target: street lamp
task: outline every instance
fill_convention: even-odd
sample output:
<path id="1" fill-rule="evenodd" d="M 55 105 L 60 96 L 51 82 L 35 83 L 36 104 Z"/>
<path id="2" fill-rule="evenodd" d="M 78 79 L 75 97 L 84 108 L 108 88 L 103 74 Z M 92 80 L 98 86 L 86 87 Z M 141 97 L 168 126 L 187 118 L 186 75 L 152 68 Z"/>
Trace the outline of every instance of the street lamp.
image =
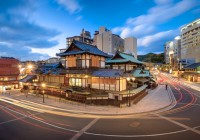
<path id="1" fill-rule="evenodd" d="M 42 86 L 43 98 L 43 104 L 44 102 L 44 92 L 45 94 L 44 88 L 47 86 L 45 85 L 47 84 L 43 83 L 40 85 Z"/>
<path id="2" fill-rule="evenodd" d="M 130 107 L 131 106 L 130 97 L 130 93 L 129 84 L 127 84 L 128 88 L 127 86 L 128 90 L 128 106 Z M 130 80 L 130 78 L 128 76 L 127 79 L 128 83 Z"/>
<path id="3" fill-rule="evenodd" d="M 135 77 L 130 78 L 133 80 L 131 81 L 135 81 Z"/>
<path id="4" fill-rule="evenodd" d="M 30 63 L 28 66 L 28 69 L 32 69 L 33 67 Z"/>

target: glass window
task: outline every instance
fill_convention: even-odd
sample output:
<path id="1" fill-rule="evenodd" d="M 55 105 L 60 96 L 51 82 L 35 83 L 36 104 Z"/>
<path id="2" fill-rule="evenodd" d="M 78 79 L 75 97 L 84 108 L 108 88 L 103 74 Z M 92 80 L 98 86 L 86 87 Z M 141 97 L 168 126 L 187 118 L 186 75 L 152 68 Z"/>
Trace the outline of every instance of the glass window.
<path id="1" fill-rule="evenodd" d="M 69 85 L 72 86 L 81 86 L 81 79 L 77 78 L 70 78 L 69 81 Z"/>
<path id="2" fill-rule="evenodd" d="M 100 66 L 101 68 L 105 68 L 105 62 L 104 61 L 100 61 Z"/>

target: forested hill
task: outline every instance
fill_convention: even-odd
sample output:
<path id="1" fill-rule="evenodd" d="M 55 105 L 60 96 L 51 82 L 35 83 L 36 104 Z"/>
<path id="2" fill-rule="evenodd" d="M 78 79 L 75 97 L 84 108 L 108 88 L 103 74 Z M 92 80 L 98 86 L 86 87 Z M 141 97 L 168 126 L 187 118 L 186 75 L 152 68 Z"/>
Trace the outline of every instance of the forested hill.
<path id="1" fill-rule="evenodd" d="M 149 53 L 145 55 L 138 55 L 138 60 L 145 62 L 159 63 L 163 63 L 164 61 L 164 53 L 157 54 L 151 53 Z"/>

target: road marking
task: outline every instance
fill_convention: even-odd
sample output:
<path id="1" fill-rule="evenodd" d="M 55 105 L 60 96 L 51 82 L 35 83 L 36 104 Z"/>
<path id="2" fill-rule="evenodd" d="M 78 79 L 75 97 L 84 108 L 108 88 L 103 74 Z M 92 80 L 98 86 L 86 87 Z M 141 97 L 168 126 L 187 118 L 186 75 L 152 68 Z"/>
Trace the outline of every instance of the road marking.
<path id="1" fill-rule="evenodd" d="M 200 135 L 200 131 L 193 128 L 185 125 L 176 121 L 164 116 L 157 114 L 153 114 L 159 117 L 172 123 L 184 128 L 187 130 L 189 130 Z"/>
<path id="2" fill-rule="evenodd" d="M 130 124 L 128 125 L 131 127 L 132 127 L 136 128 L 140 126 L 142 124 L 138 121 L 135 121 Z"/>
<path id="3" fill-rule="evenodd" d="M 85 134 L 90 135 L 98 136 L 111 137 L 127 138 L 138 137 L 154 137 L 159 136 L 168 135 L 184 132 L 189 130 L 184 130 L 186 129 L 178 131 L 177 131 L 165 133 L 155 134 L 140 135 L 115 135 L 105 134 L 101 134 L 95 133 L 85 132 Z"/>
<path id="4" fill-rule="evenodd" d="M 48 123 L 44 121 L 34 118 L 30 116 L 29 118 L 33 120 L 37 121 L 50 126 L 63 130 L 74 132 L 79 132 L 76 130 L 66 128 L 51 124 L 52 123 Z M 10 111 L 14 112 L 23 116 L 28 116 L 24 114 L 11 109 L 0 105 L 0 107 L 2 107 Z M 37 114 L 41 114 L 43 113 L 39 113 Z"/>
<path id="5" fill-rule="evenodd" d="M 170 92 L 167 92 L 171 95 L 169 95 L 170 97 L 170 101 L 171 99 L 172 103 L 174 103 L 173 107 L 172 108 L 176 106 L 177 102 L 176 98 L 175 97 L 173 92 L 172 91 L 171 87 L 169 85 L 168 90 Z"/>
<path id="6" fill-rule="evenodd" d="M 29 118 L 35 115 L 42 114 L 40 113 L 36 113 L 31 115 L 30 115 L 18 118 L 6 121 L 0 123 L 0 125 L 12 122 L 20 120 L 25 118 Z"/>
<path id="7" fill-rule="evenodd" d="M 151 137 L 162 136 L 175 134 L 185 132 L 189 130 L 185 129 L 183 130 L 176 131 L 164 133 L 153 134 L 139 135 L 116 135 L 102 134 L 95 133 L 85 132 L 84 134 L 97 136 L 112 137 L 127 138 L 143 137 Z M 196 127 L 193 128 L 196 129 L 200 128 L 200 126 L 196 126 Z"/>
<path id="8" fill-rule="evenodd" d="M 183 129 L 185 130 L 175 131 L 171 132 L 154 134 L 140 135 L 116 135 L 102 134 L 98 134 L 86 132 L 84 132 L 84 134 L 91 135 L 99 136 L 114 137 L 153 137 L 158 136 L 169 135 L 179 133 L 188 131 L 188 129 Z M 49 125 L 55 127 L 59 129 L 68 130 L 68 131 L 79 132 L 79 131 L 68 129 L 61 127 L 57 127 L 59 126 L 53 125 L 42 121 L 36 120 L 38 119 L 30 118 L 32 119 L 43 123 L 47 125 Z M 0 107 L 6 108 L 11 111 L 15 112 L 19 114 L 23 115 L 25 114 L 22 114 L 6 107 L 4 107 L 0 105 Z M 200 126 L 196 126 L 196 127 L 193 128 L 195 129 L 200 128 Z"/>
<path id="9" fill-rule="evenodd" d="M 189 103 L 178 103 L 178 105 L 184 105 Z M 200 106 L 200 104 L 192 104 L 192 106 Z"/>
<path id="10" fill-rule="evenodd" d="M 86 126 L 82 129 L 69 140 L 76 140 L 86 131 L 96 123 L 99 119 L 100 118 L 97 118 L 92 121 Z"/>

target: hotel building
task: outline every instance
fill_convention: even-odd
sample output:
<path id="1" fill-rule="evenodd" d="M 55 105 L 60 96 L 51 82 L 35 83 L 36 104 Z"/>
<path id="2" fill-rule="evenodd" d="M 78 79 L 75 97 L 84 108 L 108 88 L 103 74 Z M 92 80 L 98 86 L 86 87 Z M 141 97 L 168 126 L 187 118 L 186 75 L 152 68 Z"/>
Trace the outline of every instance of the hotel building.
<path id="1" fill-rule="evenodd" d="M 181 58 L 184 59 L 193 59 L 197 62 L 200 62 L 200 19 L 198 19 L 188 24 L 181 28 Z"/>
<path id="2" fill-rule="evenodd" d="M 176 36 L 178 37 L 175 37 L 173 41 L 170 41 L 165 44 L 165 60 L 166 64 L 170 64 L 171 67 L 173 71 L 176 70 L 180 69 L 180 67 L 179 63 L 181 60 L 181 41 L 180 36 Z"/>
<path id="3" fill-rule="evenodd" d="M 109 30 L 103 26 L 99 28 L 99 31 L 95 31 L 94 37 L 94 41 L 93 44 L 97 46 L 99 50 L 104 51 L 106 53 L 114 54 L 117 52 L 115 51 L 125 52 L 131 54 L 133 54 L 136 59 L 137 57 L 137 39 L 133 37 L 129 37 L 124 39 L 119 36 L 120 35 L 113 34 L 111 30 Z"/>

